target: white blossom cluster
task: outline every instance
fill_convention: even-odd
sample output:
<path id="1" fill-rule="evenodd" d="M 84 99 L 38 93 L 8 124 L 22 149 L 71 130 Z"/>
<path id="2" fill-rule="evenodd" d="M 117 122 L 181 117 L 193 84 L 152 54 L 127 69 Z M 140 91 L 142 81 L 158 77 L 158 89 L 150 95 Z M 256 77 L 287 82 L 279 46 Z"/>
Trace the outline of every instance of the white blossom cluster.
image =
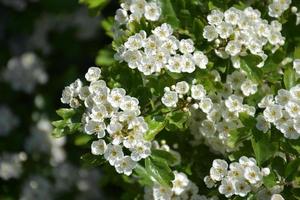
<path id="1" fill-rule="evenodd" d="M 276 18 L 278 18 L 287 10 L 288 10 L 292 2 L 292 0 L 273 0 L 273 1 L 268 7 L 268 12 L 269 16 Z"/>
<path id="2" fill-rule="evenodd" d="M 64 162 L 54 168 L 52 172 L 54 180 L 52 187 L 55 192 L 55 194 L 59 194 L 68 192 L 75 188 L 79 191 L 76 195 L 76 200 L 82 199 L 102 199 L 101 189 L 94 185 L 98 185 L 101 178 L 101 174 L 98 169 L 85 169 L 79 168 L 67 162 Z"/>
<path id="3" fill-rule="evenodd" d="M 0 2 L 4 5 L 12 8 L 18 11 L 24 11 L 28 5 L 29 4 L 33 2 L 36 2 L 40 0 L 0 0 Z"/>
<path id="4" fill-rule="evenodd" d="M 174 171 L 175 178 L 172 182 L 172 187 L 168 187 L 160 185 L 155 185 L 152 187 L 146 187 L 145 190 L 144 199 L 147 200 L 200 200 L 209 200 L 206 196 L 198 194 L 199 190 L 197 186 L 191 181 L 188 178 L 185 173 Z"/>
<path id="5" fill-rule="evenodd" d="M 22 172 L 22 162 L 23 162 L 27 159 L 27 155 L 23 152 L 19 152 L 21 153 L 3 153 L 0 157 L 0 179 L 7 180 L 20 177 L 20 176 Z"/>
<path id="6" fill-rule="evenodd" d="M 115 20 L 119 25 L 127 24 L 133 21 L 139 22 L 143 16 L 145 19 L 151 21 L 158 21 L 161 14 L 161 10 L 160 6 L 156 1 L 152 1 L 148 2 L 145 0 L 126 0 L 122 3 L 121 4 L 121 8 L 120 8 L 116 11 Z"/>
<path id="7" fill-rule="evenodd" d="M 3 71 L 3 77 L 5 81 L 9 82 L 14 90 L 19 91 L 23 91 L 27 93 L 32 93 L 34 90 L 37 84 L 44 84 L 48 81 L 48 76 L 44 69 L 42 61 L 33 53 L 25 53 L 18 57 L 14 57 L 9 60 L 7 64 L 7 68 Z"/>
<path id="8" fill-rule="evenodd" d="M 164 69 L 174 73 L 179 73 L 184 72 L 191 73 L 196 70 L 196 66 L 202 69 L 205 69 L 208 63 L 208 59 L 201 51 L 195 50 L 194 42 L 190 39 L 185 39 L 179 40 L 173 35 L 173 31 L 172 27 L 168 24 L 165 23 L 151 31 L 153 33 L 147 37 L 147 33 L 145 31 L 141 31 L 130 37 L 128 39 L 118 50 L 116 57 L 118 60 L 127 62 L 130 68 L 135 69 L 137 68 L 139 71 L 146 75 L 150 75 L 156 73 L 160 73 Z"/>
<path id="9" fill-rule="evenodd" d="M 24 145 L 25 151 L 33 157 L 35 158 L 40 157 L 42 157 L 46 155 L 50 156 L 50 164 L 54 166 L 62 162 L 66 159 L 66 153 L 64 149 L 64 146 L 66 142 L 66 138 L 65 137 L 59 138 L 55 138 L 51 135 L 52 131 L 52 126 L 49 120 L 47 119 L 40 119 L 37 123 L 36 125 L 31 128 L 31 132 L 29 136 L 25 141 Z"/>
<path id="10" fill-rule="evenodd" d="M 143 117 L 140 115 L 139 102 L 136 98 L 126 95 L 126 91 L 122 88 L 117 88 L 111 89 L 106 86 L 106 82 L 102 80 L 99 80 L 101 76 L 101 69 L 96 67 L 90 67 L 85 76 L 86 80 L 90 82 L 90 86 L 83 86 L 81 81 L 77 80 L 72 84 L 64 89 L 61 101 L 75 108 L 83 104 L 86 109 L 86 111 L 83 116 L 84 130 L 89 135 L 96 135 L 98 140 L 92 142 L 91 149 L 93 155 L 104 155 L 104 157 L 111 165 L 115 167 L 117 172 L 129 175 L 136 166 L 136 162 L 149 156 L 151 152 L 151 143 L 144 140 L 144 134 L 148 131 L 148 126 Z M 131 152 L 130 156 L 123 154 L 123 146 Z"/>
<path id="11" fill-rule="evenodd" d="M 274 124 L 276 128 L 282 132 L 286 138 L 293 139 L 298 139 L 300 136 L 300 85 L 296 85 L 289 90 L 282 89 L 278 90 L 278 94 L 277 94 L 274 99 L 273 95 L 268 95 L 264 97 L 258 105 L 260 108 L 264 108 L 263 115 L 259 115 L 257 118 L 257 123 L 256 127 L 260 130 L 266 133 L 270 128 L 271 124 Z"/>
<path id="12" fill-rule="evenodd" d="M 0 128 L 0 137 L 5 136 L 7 136 L 10 132 L 13 129 L 19 124 L 19 120 L 12 112 L 8 107 L 4 105 L 0 105 Z"/>
<path id="13" fill-rule="evenodd" d="M 263 177 L 269 175 L 270 171 L 269 168 L 263 168 L 261 169 L 257 166 L 255 158 L 249 158 L 244 156 L 239 159 L 239 162 L 233 162 L 229 164 L 224 160 L 219 159 L 215 159 L 210 170 L 210 175 L 205 177 L 204 180 L 208 188 L 212 188 L 218 186 L 218 191 L 224 195 L 228 198 L 234 195 L 240 196 L 241 197 L 245 197 L 252 191 L 259 188 L 263 185 Z M 217 184 L 220 182 L 220 185 Z"/>
<path id="14" fill-rule="evenodd" d="M 240 66 L 239 56 L 244 56 L 250 53 L 261 57 L 263 61 L 256 66 L 263 67 L 264 61 L 268 58 L 263 49 L 268 44 L 273 45 L 273 52 L 274 52 L 285 43 L 285 38 L 281 34 L 282 24 L 277 21 L 273 21 L 269 24 L 266 20 L 262 19 L 260 11 L 249 7 L 243 10 L 239 10 L 233 7 L 232 7 L 224 12 L 217 10 L 212 10 L 210 14 L 207 17 L 209 25 L 204 26 L 203 37 L 209 41 L 215 41 L 216 47 L 215 52 L 219 57 L 224 58 L 232 57 L 231 59 L 235 68 L 239 68 Z"/>
<path id="15" fill-rule="evenodd" d="M 203 85 L 194 83 L 190 86 L 187 82 L 183 81 L 179 82 L 175 85 L 171 86 L 171 88 L 165 88 L 165 93 L 161 100 L 163 104 L 168 107 L 178 107 L 178 105 L 184 105 L 184 109 L 188 108 L 188 106 L 192 107 L 193 118 L 190 125 L 190 129 L 196 140 L 203 140 L 215 151 L 225 153 L 226 151 L 230 151 L 230 149 L 227 145 L 227 141 L 230 131 L 242 127 L 241 121 L 239 119 L 239 113 L 244 112 L 254 117 L 255 112 L 255 107 L 243 103 L 245 97 L 255 94 L 257 91 L 257 84 L 246 78 L 246 76 L 241 72 L 235 71 L 231 74 L 227 75 L 226 83 L 222 84 L 223 88 L 219 91 L 215 93 L 211 91 L 208 95 Z M 215 81 L 221 83 L 219 72 L 214 71 Z"/>
<path id="16" fill-rule="evenodd" d="M 27 179 L 22 188 L 21 197 L 20 195 L 20 200 L 26 200 L 39 199 L 50 200 L 54 199 L 54 195 L 53 193 L 51 184 L 49 180 L 48 180 L 44 177 L 40 175 L 33 175 Z"/>

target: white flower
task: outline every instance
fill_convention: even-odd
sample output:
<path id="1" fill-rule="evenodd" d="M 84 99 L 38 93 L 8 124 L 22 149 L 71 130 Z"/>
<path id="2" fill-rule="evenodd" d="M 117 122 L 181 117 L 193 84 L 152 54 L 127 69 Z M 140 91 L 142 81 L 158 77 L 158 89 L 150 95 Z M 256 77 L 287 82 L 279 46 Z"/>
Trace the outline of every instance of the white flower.
<path id="1" fill-rule="evenodd" d="M 125 97 L 124 96 L 120 105 L 120 108 L 124 111 L 135 111 L 139 109 L 139 105 L 138 107 L 139 102 L 138 99 L 134 98 L 135 97 L 126 96 Z"/>
<path id="2" fill-rule="evenodd" d="M 243 93 L 245 96 L 249 96 L 256 93 L 257 91 L 257 84 L 252 81 L 248 79 L 246 81 L 245 80 L 241 86 L 241 89 Z"/>
<path id="3" fill-rule="evenodd" d="M 300 74 L 300 59 L 295 59 L 293 62 L 293 68 L 295 69 L 296 73 Z"/>
<path id="4" fill-rule="evenodd" d="M 191 54 L 187 54 L 183 56 L 182 57 L 182 72 L 185 72 L 190 73 L 194 72 L 196 68 L 195 65 L 194 60 L 193 62 L 192 56 Z"/>
<path id="5" fill-rule="evenodd" d="M 283 114 L 282 115 L 282 110 L 281 106 L 277 105 L 272 105 L 268 106 L 264 111 L 263 114 L 265 118 L 268 122 L 274 123 L 275 122 L 281 118 Z"/>
<path id="6" fill-rule="evenodd" d="M 300 102 L 300 85 L 296 85 L 296 86 L 290 89 L 290 93 L 293 99 L 294 99 L 298 102 Z"/>
<path id="7" fill-rule="evenodd" d="M 232 112 L 240 112 L 242 108 L 242 106 L 243 98 L 239 96 L 234 95 L 230 95 L 232 96 L 229 96 L 227 100 L 225 100 L 225 104 L 229 111 Z"/>
<path id="8" fill-rule="evenodd" d="M 165 23 L 160 26 L 155 28 L 152 32 L 155 36 L 157 36 L 160 40 L 164 41 L 166 40 L 172 35 L 173 31 L 172 27 L 168 24 Z"/>
<path id="9" fill-rule="evenodd" d="M 217 25 L 221 23 L 223 19 L 224 15 L 221 11 L 216 9 L 217 10 L 213 10 L 212 9 L 211 14 L 210 13 L 207 17 L 207 19 L 210 25 Z"/>
<path id="10" fill-rule="evenodd" d="M 221 181 L 223 178 L 227 173 L 227 171 L 228 165 L 226 161 L 218 159 L 215 159 L 213 162 L 213 166 L 210 170 L 210 178 L 211 176 L 212 180 L 217 181 Z"/>
<path id="11" fill-rule="evenodd" d="M 175 89 L 176 93 L 181 94 L 183 95 L 188 93 L 189 91 L 189 85 L 186 81 L 182 81 L 177 83 L 176 82 L 176 86 Z"/>
<path id="12" fill-rule="evenodd" d="M 137 163 L 130 158 L 130 156 L 124 156 L 124 157 L 116 161 L 115 166 L 117 172 L 119 173 L 123 173 L 128 176 L 132 174 L 132 170 L 136 167 Z"/>
<path id="13" fill-rule="evenodd" d="M 92 110 L 92 112 L 90 116 L 92 120 L 96 121 L 97 122 L 103 122 L 104 120 L 108 115 L 108 113 L 106 107 L 103 105 L 99 105 L 95 107 Z"/>
<path id="14" fill-rule="evenodd" d="M 138 161 L 147 157 L 151 154 L 151 143 L 149 142 L 145 142 L 139 141 L 134 147 L 131 151 L 132 151 L 131 156 L 132 160 L 134 161 Z"/>
<path id="15" fill-rule="evenodd" d="M 196 85 L 192 85 L 191 90 L 191 97 L 196 100 L 200 100 L 205 97 L 206 93 L 206 91 L 203 86 L 204 85 L 198 84 Z"/>
<path id="16" fill-rule="evenodd" d="M 269 95 L 265 96 L 258 104 L 258 107 L 261 108 L 265 108 L 270 106 L 274 104 L 273 97 L 273 95 Z"/>
<path id="17" fill-rule="evenodd" d="M 178 55 L 175 56 L 170 58 L 166 67 L 169 71 L 176 73 L 180 73 L 182 69 L 182 57 Z"/>
<path id="18" fill-rule="evenodd" d="M 183 193 L 187 188 L 190 182 L 186 175 L 183 173 L 178 173 L 176 170 L 174 173 L 175 177 L 173 181 L 172 179 L 172 186 L 173 184 L 172 191 L 177 195 L 179 195 Z"/>
<path id="19" fill-rule="evenodd" d="M 203 37 L 209 41 L 209 42 L 215 40 L 217 37 L 218 39 L 218 34 L 216 28 L 213 26 L 207 25 L 209 26 L 205 26 L 203 32 Z"/>
<path id="20" fill-rule="evenodd" d="M 211 99 L 209 98 L 202 98 L 199 104 L 199 106 L 204 113 L 209 113 L 211 110 L 213 106 L 213 103 Z"/>
<path id="21" fill-rule="evenodd" d="M 122 9 L 117 9 L 115 16 L 115 19 L 118 23 L 123 24 L 127 23 L 127 22 L 129 18 L 128 19 L 128 14 L 126 10 Z"/>
<path id="22" fill-rule="evenodd" d="M 106 142 L 104 140 L 100 139 L 101 140 L 93 141 L 91 147 L 91 151 L 93 155 L 103 155 L 106 149 Z"/>
<path id="23" fill-rule="evenodd" d="M 248 166 L 250 167 L 246 167 L 244 175 L 247 180 L 252 184 L 256 184 L 262 181 L 262 175 L 260 171 L 259 167 L 255 166 Z"/>
<path id="24" fill-rule="evenodd" d="M 239 163 L 245 167 L 257 166 L 256 165 L 256 160 L 253 158 L 249 158 L 245 156 L 242 156 L 241 158 L 240 156 Z"/>
<path id="25" fill-rule="evenodd" d="M 206 55 L 204 55 L 204 53 L 200 51 L 195 51 L 193 54 L 193 60 L 196 65 L 201 69 L 206 69 L 206 67 L 208 63 L 208 59 Z"/>
<path id="26" fill-rule="evenodd" d="M 145 13 L 144 15 L 147 20 L 153 21 L 157 21 L 159 18 L 161 14 L 161 9 L 156 3 L 152 2 L 148 3 L 147 3 L 145 7 Z"/>
<path id="27" fill-rule="evenodd" d="M 231 7 L 231 8 L 225 11 L 224 14 L 225 22 L 229 23 L 233 25 L 237 25 L 239 23 L 240 17 L 240 11 L 237 9 L 233 7 Z"/>
<path id="28" fill-rule="evenodd" d="M 113 107 L 118 108 L 122 102 L 123 100 L 124 95 L 125 97 L 126 91 L 122 88 L 115 88 L 111 90 L 110 94 L 107 98 L 107 100 Z"/>
<path id="29" fill-rule="evenodd" d="M 285 105 L 285 109 L 291 117 L 295 118 L 300 116 L 300 104 L 297 103 L 292 101 L 290 101 Z"/>
<path id="30" fill-rule="evenodd" d="M 279 194 L 273 194 L 271 198 L 271 200 L 286 200 Z"/>
<path id="31" fill-rule="evenodd" d="M 245 197 L 251 190 L 251 188 L 249 184 L 245 181 L 239 180 L 235 181 L 234 180 L 234 184 L 235 194 L 241 196 L 241 197 Z"/>
<path id="32" fill-rule="evenodd" d="M 179 50 L 184 54 L 190 53 L 194 52 L 195 48 L 194 46 L 194 42 L 190 39 L 182 39 L 179 44 Z"/>
<path id="33" fill-rule="evenodd" d="M 124 156 L 124 152 L 123 154 L 122 147 L 120 145 L 116 145 L 108 144 L 104 154 L 105 159 L 109 161 L 110 165 L 114 166 L 118 160 L 121 160 Z"/>
<path id="34" fill-rule="evenodd" d="M 213 180 L 212 179 L 210 176 L 205 176 L 204 179 L 204 181 L 207 187 L 209 188 L 213 188 L 215 185 L 215 181 Z"/>
<path id="35" fill-rule="evenodd" d="M 289 120 L 285 123 L 281 125 L 283 126 L 280 127 L 281 132 L 283 133 L 286 138 L 291 139 L 298 139 L 300 136 L 300 135 L 295 129 L 293 120 Z"/>
<path id="36" fill-rule="evenodd" d="M 234 188 L 232 181 L 225 179 L 223 179 L 221 183 L 221 184 L 218 189 L 221 194 L 224 194 L 227 198 L 232 196 L 235 193 Z"/>
<path id="37" fill-rule="evenodd" d="M 97 121 L 89 120 L 85 125 L 84 129 L 86 133 L 90 135 L 95 134 L 99 135 L 98 136 L 98 138 L 101 138 L 105 136 L 105 123 L 100 121 L 101 122 Z"/>
<path id="38" fill-rule="evenodd" d="M 265 118 L 261 115 L 260 115 L 255 119 L 257 120 L 256 127 L 257 129 L 265 133 L 271 128 L 271 124 L 265 120 Z"/>
<path id="39" fill-rule="evenodd" d="M 171 189 L 167 187 L 158 185 L 155 185 L 153 188 L 153 194 L 154 200 L 171 200 L 172 195 L 173 193 Z"/>
<path id="40" fill-rule="evenodd" d="M 162 98 L 162 102 L 165 106 L 170 107 L 175 107 L 177 104 L 178 100 L 178 96 L 176 92 L 172 91 L 167 91 L 169 92 L 166 92 Z"/>
<path id="41" fill-rule="evenodd" d="M 226 39 L 230 37 L 230 36 L 233 32 L 233 28 L 231 24 L 225 22 L 222 22 L 216 27 L 216 31 L 222 39 Z"/>
<path id="42" fill-rule="evenodd" d="M 278 89 L 278 94 L 275 98 L 275 102 L 282 106 L 284 106 L 290 101 L 291 97 L 291 96 L 290 92 L 284 89 L 280 89 L 279 91 Z"/>
<path id="43" fill-rule="evenodd" d="M 68 86 L 69 87 L 65 87 L 62 93 L 61 102 L 65 104 L 70 104 L 71 100 L 72 100 L 73 96 L 74 93 L 72 88 Z"/>
<path id="44" fill-rule="evenodd" d="M 239 54 L 241 50 L 241 43 L 240 45 L 239 41 L 232 41 L 228 42 L 226 47 L 225 50 L 226 52 L 232 56 L 235 56 Z"/>
<path id="45" fill-rule="evenodd" d="M 90 67 L 88 70 L 88 71 L 85 75 L 86 80 L 90 82 L 92 82 L 96 81 L 100 78 L 101 74 L 101 72 L 100 68 L 96 67 Z"/>

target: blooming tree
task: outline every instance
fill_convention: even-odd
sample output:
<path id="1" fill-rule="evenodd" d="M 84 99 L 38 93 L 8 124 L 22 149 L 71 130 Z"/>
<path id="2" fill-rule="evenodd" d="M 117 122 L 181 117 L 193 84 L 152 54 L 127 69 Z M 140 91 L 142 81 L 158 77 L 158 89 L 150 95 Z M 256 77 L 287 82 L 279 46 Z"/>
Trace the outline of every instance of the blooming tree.
<path id="1" fill-rule="evenodd" d="M 90 151 L 82 156 L 83 161 L 92 164 L 110 166 L 129 181 L 145 188 L 143 195 L 136 189 L 135 198 L 160 200 L 183 199 L 256 199 L 263 200 L 300 199 L 299 183 L 300 145 L 300 36 L 298 7 L 300 2 L 295 0 L 244 1 L 192 0 L 124 0 L 113 18 L 106 19 L 103 23 L 103 28 L 112 39 L 112 43 L 107 48 L 100 50 L 96 60 L 96 67 L 90 67 L 84 77 L 73 82 L 63 90 L 61 102 L 69 107 L 56 110 L 61 119 L 53 122 L 55 138 L 71 134 L 83 134 Z M 105 5 L 107 1 L 95 0 L 84 0 L 94 10 Z"/>

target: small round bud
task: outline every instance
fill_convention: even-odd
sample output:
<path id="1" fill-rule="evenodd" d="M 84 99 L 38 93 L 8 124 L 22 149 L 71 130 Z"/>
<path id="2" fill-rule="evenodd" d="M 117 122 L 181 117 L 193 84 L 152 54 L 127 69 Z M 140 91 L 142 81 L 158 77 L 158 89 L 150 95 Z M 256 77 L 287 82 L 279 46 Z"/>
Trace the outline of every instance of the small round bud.
<path id="1" fill-rule="evenodd" d="M 165 92 L 169 92 L 170 90 L 170 88 L 169 87 L 165 87 L 164 90 Z"/>
<path id="2" fill-rule="evenodd" d="M 292 8 L 291 6 L 291 11 L 292 13 L 296 14 L 298 10 L 297 7 L 293 6 Z"/>
<path id="3" fill-rule="evenodd" d="M 199 109 L 199 105 L 196 103 L 191 106 L 195 109 Z"/>
<path id="4" fill-rule="evenodd" d="M 173 84 L 171 87 L 172 90 L 175 90 L 176 88 L 175 84 L 174 86 Z"/>
<path id="5" fill-rule="evenodd" d="M 189 104 L 192 100 L 192 98 L 191 97 L 187 97 L 187 102 L 189 102 Z"/>

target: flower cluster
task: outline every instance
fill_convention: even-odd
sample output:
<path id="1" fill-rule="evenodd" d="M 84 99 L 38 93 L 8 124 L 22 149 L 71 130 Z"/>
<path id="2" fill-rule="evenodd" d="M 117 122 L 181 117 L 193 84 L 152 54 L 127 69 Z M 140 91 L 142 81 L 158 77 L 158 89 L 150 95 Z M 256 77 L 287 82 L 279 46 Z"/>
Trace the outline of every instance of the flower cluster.
<path id="1" fill-rule="evenodd" d="M 50 164 L 54 166 L 62 162 L 66 159 L 66 153 L 63 146 L 64 146 L 66 142 L 66 138 L 65 137 L 59 138 L 55 138 L 51 135 L 52 129 L 52 127 L 50 121 L 46 119 L 40 119 L 37 123 L 36 125 L 31 128 L 31 132 L 29 136 L 25 141 L 24 145 L 25 151 L 33 157 L 37 158 L 38 157 L 42 157 L 46 155 L 50 155 Z"/>
<path id="2" fill-rule="evenodd" d="M 272 21 L 269 25 L 268 21 L 262 19 L 260 11 L 249 7 L 242 11 L 232 7 L 224 12 L 224 13 L 219 10 L 214 10 L 207 17 L 209 25 L 205 26 L 203 34 L 204 38 L 210 41 L 215 41 L 217 48 L 215 49 L 215 53 L 222 58 L 226 58 L 231 57 L 234 67 L 239 68 L 240 64 L 239 60 L 239 56 L 244 56 L 248 54 L 248 49 L 251 54 L 260 56 L 262 58 L 263 62 L 258 65 L 258 67 L 263 67 L 263 63 L 268 58 L 263 49 L 268 43 L 274 47 L 272 51 L 274 52 L 278 47 L 284 45 L 285 38 L 281 34 L 282 25 L 277 21 Z"/>
<path id="3" fill-rule="evenodd" d="M 199 190 L 197 186 L 191 181 L 188 178 L 185 173 L 174 171 L 175 178 L 172 182 L 172 187 L 168 187 L 159 185 L 155 185 L 152 187 L 145 188 L 145 192 L 144 199 L 151 200 L 169 200 L 173 199 L 184 200 L 190 199 L 188 200 L 207 200 L 206 196 L 200 195 L 198 194 Z"/>
<path id="4" fill-rule="evenodd" d="M 288 10 L 292 2 L 292 0 L 273 0 L 273 1 L 268 7 L 269 13 L 268 11 L 269 16 L 276 18 L 278 18 L 287 10 Z"/>
<path id="5" fill-rule="evenodd" d="M 208 61 L 207 57 L 200 51 L 195 51 L 194 42 L 190 39 L 183 39 L 179 41 L 176 37 L 172 35 L 173 31 L 172 27 L 168 24 L 165 23 L 158 27 L 153 30 L 151 35 L 147 37 L 146 31 L 141 31 L 130 37 L 128 39 L 123 46 L 119 47 L 118 52 L 116 56 L 119 60 L 127 62 L 129 67 L 133 69 L 137 68 L 141 72 L 146 75 L 149 75 L 155 73 L 160 73 L 164 69 L 168 70 L 171 72 L 178 73 L 185 72 L 190 73 L 194 72 L 197 66 L 202 69 L 206 68 Z"/>
<path id="6" fill-rule="evenodd" d="M 280 89 L 274 99 L 273 95 L 266 95 L 258 105 L 260 108 L 264 108 L 263 115 L 257 116 L 257 123 L 256 127 L 263 132 L 267 132 L 270 127 L 270 123 L 274 124 L 278 130 L 282 132 L 286 138 L 293 139 L 298 139 L 300 136 L 300 85 L 296 85 L 289 90 Z"/>
<path id="7" fill-rule="evenodd" d="M 218 187 L 219 192 L 227 197 L 227 198 L 236 195 L 243 197 L 247 196 L 250 191 L 260 188 L 263 184 L 263 177 L 268 175 L 270 172 L 269 168 L 265 168 L 261 169 L 257 166 L 255 158 L 249 158 L 244 156 L 239 159 L 239 162 L 233 162 L 228 165 L 228 164 L 225 160 L 217 159 L 213 161 L 212 167 L 210 170 L 210 175 L 205 177 L 204 180 L 208 188 L 212 188 L 216 186 L 218 181 L 220 184 Z"/>
<path id="8" fill-rule="evenodd" d="M 246 76 L 241 72 L 235 71 L 227 76 L 225 84 L 222 84 L 218 72 L 214 71 L 215 81 L 223 85 L 220 91 L 207 93 L 203 85 L 194 83 L 191 87 L 187 82 L 183 81 L 179 82 L 175 85 L 171 86 L 171 88 L 165 88 L 165 93 L 162 99 L 162 103 L 168 107 L 178 107 L 178 105 L 183 105 L 183 109 L 189 110 L 189 106 L 193 108 L 192 113 L 193 118 L 190 125 L 192 134 L 194 135 L 196 139 L 201 140 L 203 137 L 205 141 L 215 151 L 224 153 L 229 150 L 226 144 L 230 131 L 243 126 L 239 119 L 239 113 L 244 112 L 254 117 L 255 112 L 255 107 L 243 104 L 244 98 L 245 97 L 255 94 L 257 90 L 257 84 L 246 78 Z"/>
<path id="9" fill-rule="evenodd" d="M 0 137 L 3 136 L 7 136 L 13 128 L 14 128 L 19 124 L 19 120 L 18 119 L 11 111 L 7 106 L 1 105 L 0 106 L 0 128 L 1 126 L 0 133 Z"/>
<path id="10" fill-rule="evenodd" d="M 161 9 L 159 5 L 154 1 L 150 2 L 148 2 L 145 0 L 127 0 L 123 3 L 121 3 L 121 8 L 116 11 L 115 20 L 119 25 L 127 24 L 130 22 L 134 21 L 138 21 L 139 22 L 143 16 L 144 16 L 146 20 L 153 21 L 158 21 L 161 14 Z"/>
<path id="11" fill-rule="evenodd" d="M 10 83 L 13 89 L 17 91 L 23 91 L 27 93 L 32 93 L 35 88 L 37 84 L 44 84 L 46 83 L 48 79 L 48 75 L 46 73 L 43 68 L 43 64 L 41 61 L 35 54 L 31 53 L 27 53 L 23 54 L 19 57 L 15 57 L 10 59 L 7 64 L 7 68 L 4 70 L 3 75 L 4 80 Z"/>
<path id="12" fill-rule="evenodd" d="M 23 152 L 19 153 L 3 153 L 0 157 L 0 178 L 6 180 L 12 179 L 13 178 L 17 178 L 21 175 L 22 171 L 22 162 L 23 162 L 27 159 L 27 155 Z"/>
<path id="13" fill-rule="evenodd" d="M 151 143 L 144 140 L 144 134 L 148 131 L 148 126 L 143 117 L 140 115 L 139 102 L 136 98 L 126 95 L 126 91 L 122 88 L 117 88 L 111 89 L 106 86 L 106 82 L 102 80 L 99 80 L 101 76 L 101 69 L 96 67 L 91 67 L 85 75 L 86 80 L 90 82 L 90 86 L 83 86 L 81 81 L 77 80 L 72 84 L 64 89 L 61 101 L 68 104 L 72 107 L 77 107 L 84 105 L 86 109 L 83 115 L 84 130 L 89 135 L 96 135 L 98 139 L 91 144 L 91 150 L 93 155 L 104 155 L 104 157 L 111 165 L 115 167 L 118 173 L 123 173 L 127 175 L 131 174 L 136 165 L 136 162 L 149 156 L 151 152 Z M 124 155 L 123 146 L 131 152 L 130 156 Z"/>

